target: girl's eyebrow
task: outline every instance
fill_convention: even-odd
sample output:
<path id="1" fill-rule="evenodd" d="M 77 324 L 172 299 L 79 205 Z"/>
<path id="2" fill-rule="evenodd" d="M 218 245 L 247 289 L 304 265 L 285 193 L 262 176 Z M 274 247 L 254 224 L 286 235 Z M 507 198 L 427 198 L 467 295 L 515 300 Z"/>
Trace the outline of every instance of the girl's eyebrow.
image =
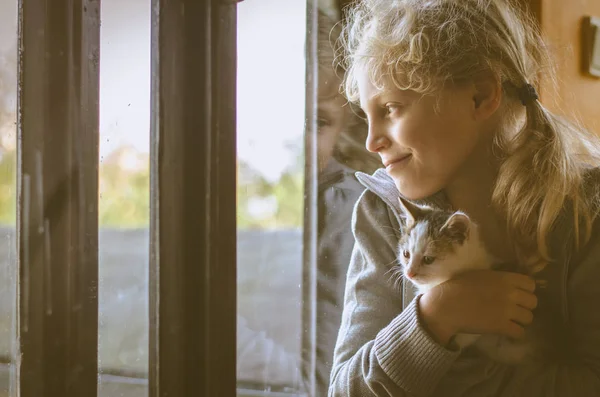
<path id="1" fill-rule="evenodd" d="M 383 91 L 379 91 L 374 94 L 369 98 L 367 100 L 368 102 L 372 102 L 376 100 L 383 95 L 387 93 L 388 92 Z M 365 104 L 361 101 L 359 105 L 361 109 L 364 113 L 365 111 Z"/>
<path id="2" fill-rule="evenodd" d="M 381 97 L 384 96 L 388 96 L 392 97 L 401 96 L 404 98 L 410 98 L 410 94 L 411 95 L 409 91 L 399 90 L 381 90 L 372 95 L 371 97 L 366 100 L 369 102 L 373 102 L 377 100 Z M 367 105 L 361 102 L 359 105 L 362 110 L 365 111 L 365 109 L 362 105 Z"/>

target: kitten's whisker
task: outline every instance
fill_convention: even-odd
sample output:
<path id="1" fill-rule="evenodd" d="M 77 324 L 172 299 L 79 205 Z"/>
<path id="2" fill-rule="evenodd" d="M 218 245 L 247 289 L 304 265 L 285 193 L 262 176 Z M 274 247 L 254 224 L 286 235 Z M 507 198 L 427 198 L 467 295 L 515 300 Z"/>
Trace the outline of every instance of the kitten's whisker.
<path id="1" fill-rule="evenodd" d="M 391 273 L 392 273 L 392 275 L 398 271 L 399 270 L 394 267 L 392 267 L 383 275 L 387 275 Z"/>
<path id="2" fill-rule="evenodd" d="M 390 237 L 395 238 L 398 236 L 395 234 L 384 234 L 383 237 Z"/>
<path id="3" fill-rule="evenodd" d="M 396 278 L 394 282 L 394 287 L 397 289 L 401 289 L 404 276 L 402 272 L 398 272 L 396 275 Z"/>
<path id="4" fill-rule="evenodd" d="M 399 267 L 393 267 L 387 271 L 385 275 L 390 274 L 389 279 L 395 289 L 400 289 L 402 285 L 402 281 L 404 277 L 403 270 Z"/>

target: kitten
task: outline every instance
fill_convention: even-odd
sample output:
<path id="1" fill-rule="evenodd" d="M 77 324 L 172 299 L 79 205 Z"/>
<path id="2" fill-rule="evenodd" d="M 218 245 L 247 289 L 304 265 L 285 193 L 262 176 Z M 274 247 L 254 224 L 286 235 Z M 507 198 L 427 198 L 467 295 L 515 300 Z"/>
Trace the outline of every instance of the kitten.
<path id="1" fill-rule="evenodd" d="M 400 204 L 405 216 L 405 230 L 399 244 L 398 259 L 401 267 L 396 269 L 399 274 L 414 285 L 420 295 L 463 272 L 473 270 L 485 270 L 497 267 L 498 261 L 489 254 L 480 237 L 477 225 L 464 212 L 458 211 L 452 212 L 415 204 L 400 198 Z M 493 359 L 507 363 L 519 363 L 530 353 L 528 343 L 512 341 L 507 338 L 491 335 L 457 334 L 453 342 L 461 349 L 473 345 Z"/>

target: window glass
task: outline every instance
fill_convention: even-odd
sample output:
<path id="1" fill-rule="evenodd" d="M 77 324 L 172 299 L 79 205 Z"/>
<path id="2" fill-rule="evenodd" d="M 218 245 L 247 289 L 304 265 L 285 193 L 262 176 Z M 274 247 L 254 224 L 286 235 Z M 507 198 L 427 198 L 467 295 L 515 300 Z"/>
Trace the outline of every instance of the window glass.
<path id="1" fill-rule="evenodd" d="M 339 13 L 334 2 L 320 1 L 317 9 L 304 0 L 253 0 L 239 3 L 238 50 L 238 247 L 238 390 L 254 390 L 264 394 L 283 392 L 317 396 L 326 395 L 332 363 L 333 351 L 341 319 L 346 274 L 354 241 L 350 227 L 354 204 L 364 189 L 355 176 L 355 171 L 372 172 L 380 166 L 379 159 L 365 149 L 366 125 L 342 94 L 340 88 L 343 71 L 336 63 L 334 45 L 340 33 Z"/>
<path id="2" fill-rule="evenodd" d="M 123 396 L 128 397 L 147 395 L 149 328 L 148 301 L 149 237 L 149 159 L 150 103 L 150 12 L 151 2 L 147 0 L 103 0 L 101 6 L 100 118 L 99 223 L 99 358 L 100 378 L 99 395 L 103 397 Z"/>
<path id="3" fill-rule="evenodd" d="M 237 364 L 238 390 L 241 395 L 257 395 L 250 392 L 302 392 L 301 367 L 302 325 L 302 293 L 304 173 L 305 65 L 306 0 L 253 0 L 239 3 L 238 12 L 237 140 L 238 168 L 237 246 L 238 264 L 238 331 Z"/>
<path id="4" fill-rule="evenodd" d="M 16 244 L 16 116 L 17 90 L 17 0 L 9 0 L 0 2 L 0 397 L 11 396 L 16 396 L 14 370 L 13 364 L 17 356 L 16 331 L 16 291 L 17 283 Z"/>

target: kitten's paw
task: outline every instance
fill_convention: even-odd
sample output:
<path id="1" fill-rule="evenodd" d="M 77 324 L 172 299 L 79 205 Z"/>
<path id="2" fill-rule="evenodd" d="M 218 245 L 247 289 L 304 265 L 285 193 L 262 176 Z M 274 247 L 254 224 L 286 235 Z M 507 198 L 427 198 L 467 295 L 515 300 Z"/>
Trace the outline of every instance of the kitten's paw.
<path id="1" fill-rule="evenodd" d="M 518 364 L 523 362 L 533 355 L 533 351 L 532 346 L 530 343 L 519 341 L 511 341 L 507 339 L 502 338 L 495 353 L 496 353 L 496 357 L 494 357 L 495 360 L 508 364 Z"/>
<path id="2" fill-rule="evenodd" d="M 453 342 L 460 348 L 464 348 L 469 346 L 476 342 L 480 337 L 482 335 L 472 334 L 460 334 L 456 335 Z"/>

